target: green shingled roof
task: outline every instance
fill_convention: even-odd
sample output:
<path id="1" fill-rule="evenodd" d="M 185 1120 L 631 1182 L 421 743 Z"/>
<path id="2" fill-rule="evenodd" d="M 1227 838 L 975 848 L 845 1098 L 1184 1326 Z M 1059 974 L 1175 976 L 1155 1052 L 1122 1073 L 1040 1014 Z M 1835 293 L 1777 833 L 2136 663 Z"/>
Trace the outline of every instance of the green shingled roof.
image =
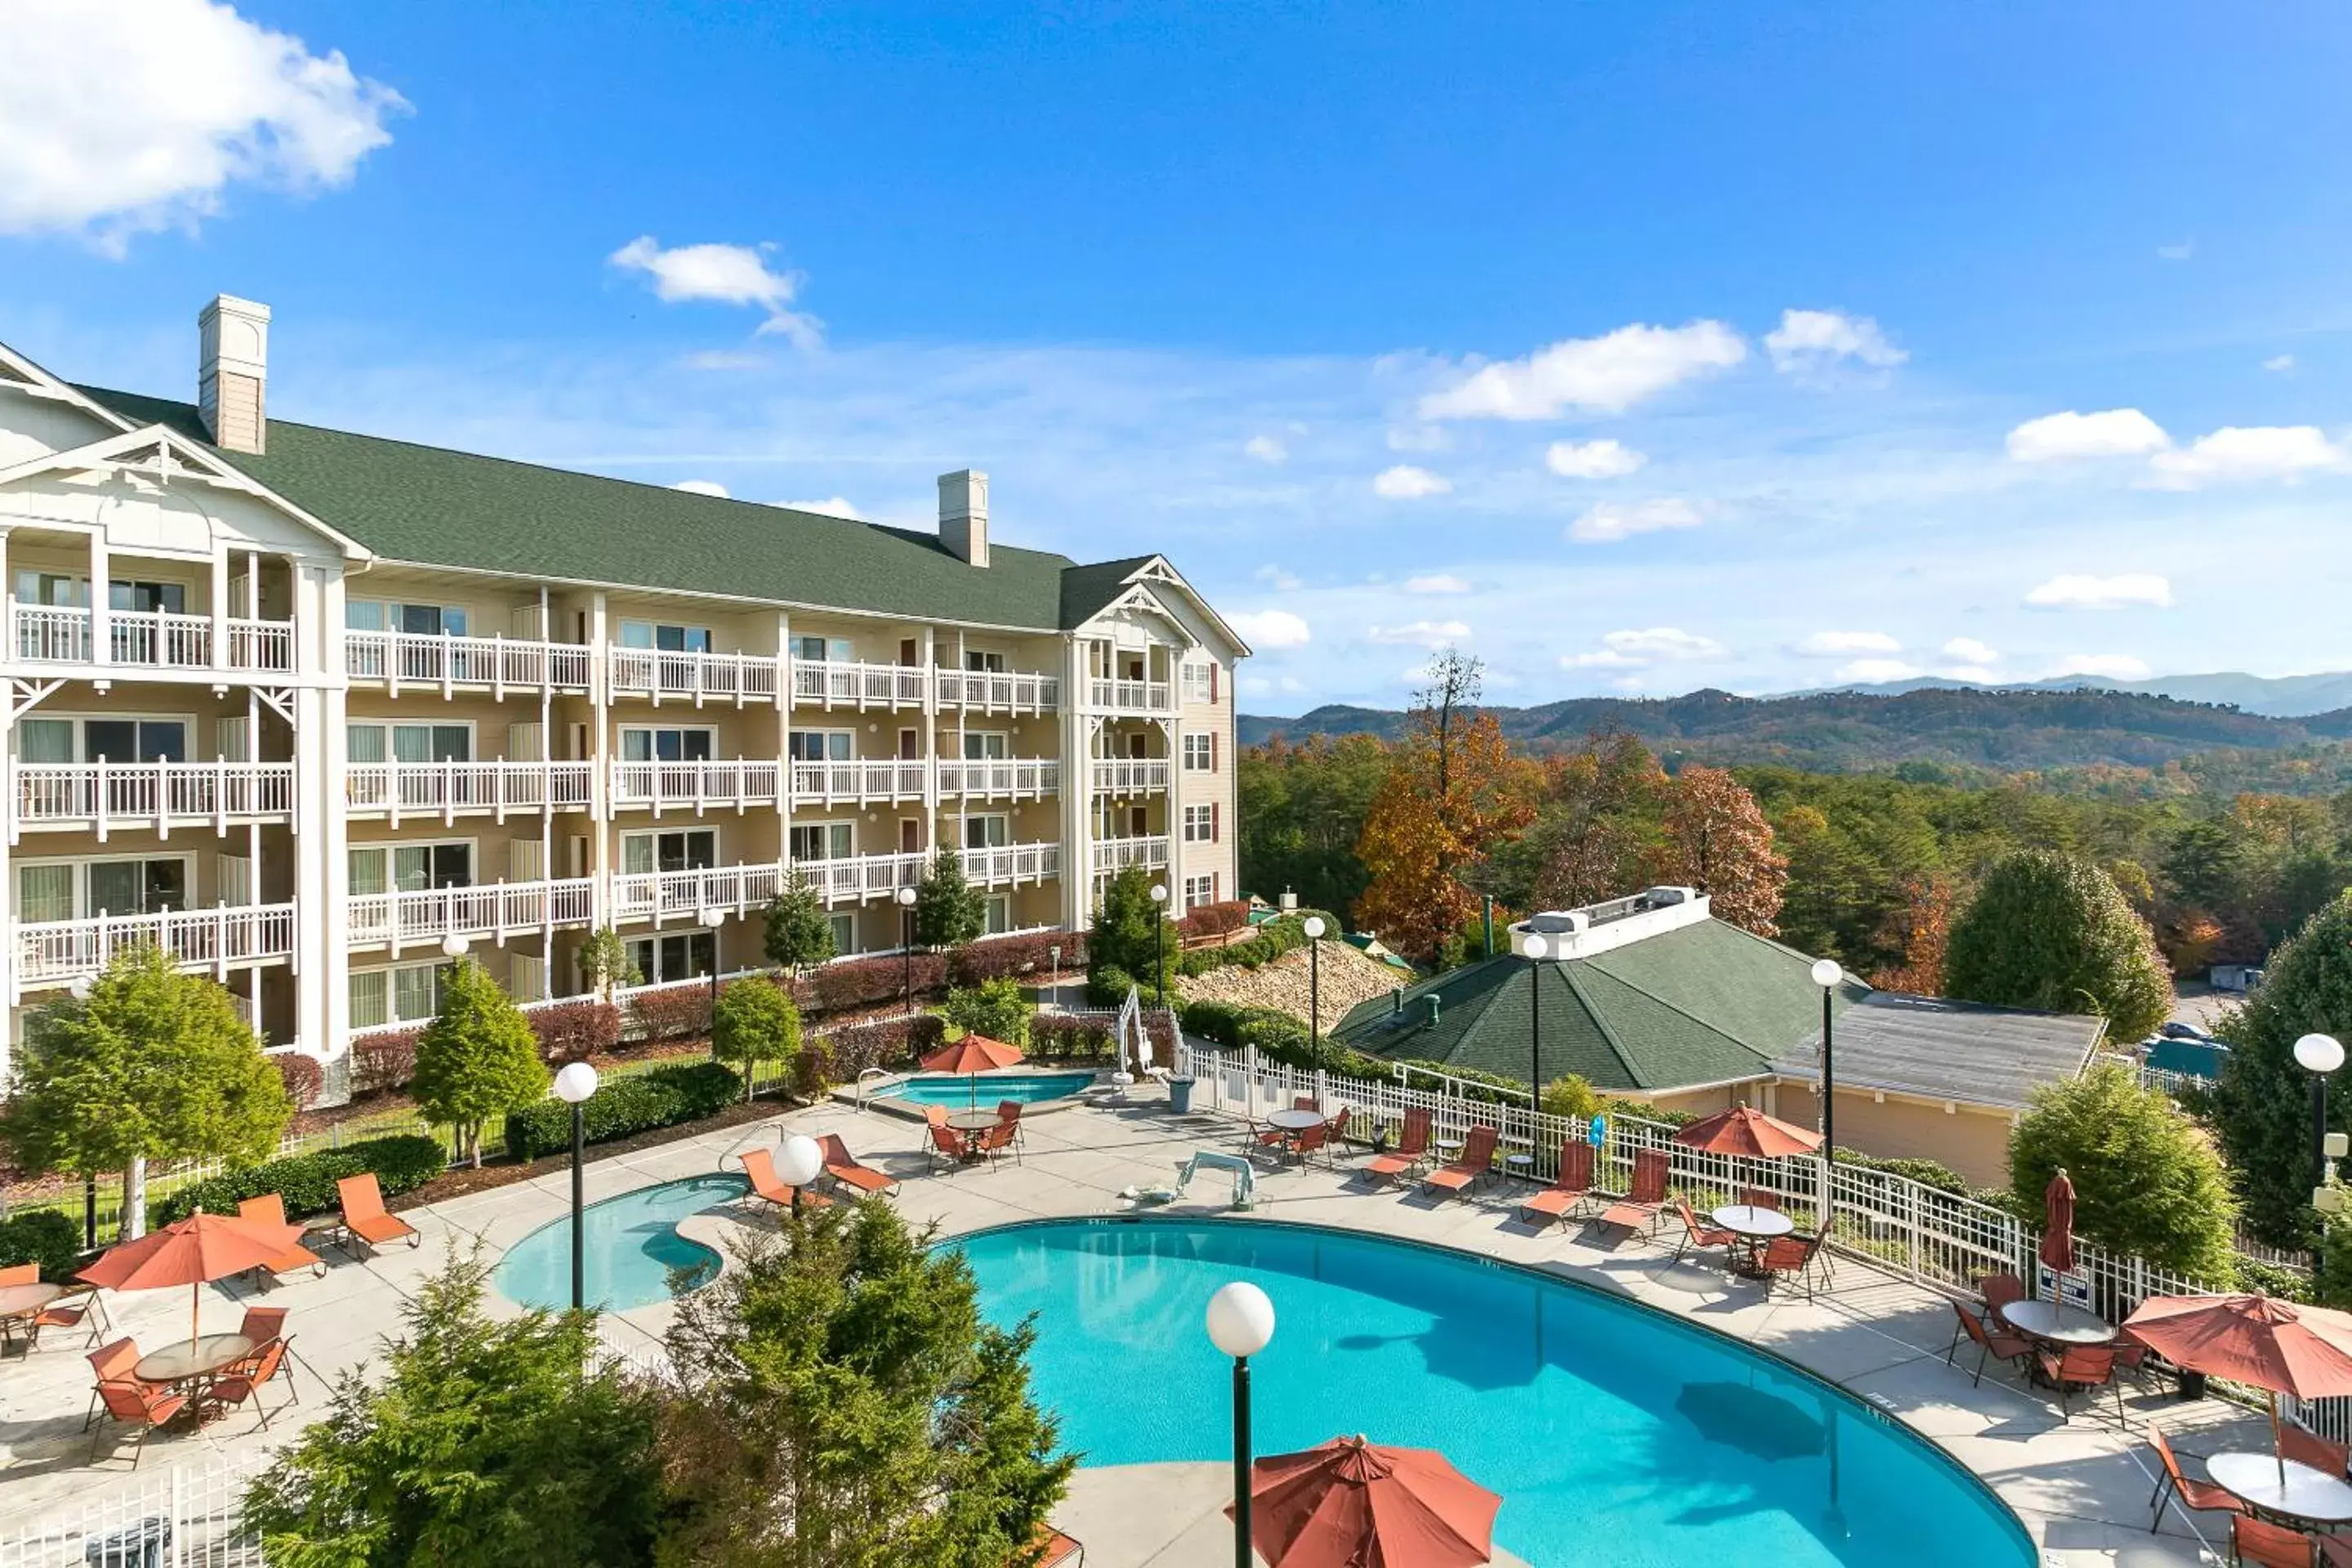
<path id="1" fill-rule="evenodd" d="M 1771 1075 L 1774 1061 L 1819 1026 L 1821 999 L 1805 955 L 1709 919 L 1586 958 L 1538 962 L 1506 954 L 1464 966 L 1407 988 L 1402 1011 L 1388 998 L 1375 998 L 1353 1009 L 1332 1033 L 1336 1041 L 1373 1055 L 1433 1060 L 1527 1080 L 1536 1049 L 1543 1082 L 1573 1072 L 1608 1092 L 1651 1092 Z M 1842 1011 L 1867 990 L 1849 981 L 1832 1005 Z M 1540 1045 L 1534 1039 L 1537 985 L 1540 985 Z M 1430 1023 L 1428 997 L 1438 999 L 1438 1020 Z"/>
<path id="2" fill-rule="evenodd" d="M 271 419 L 265 456 L 213 449 L 193 405 L 87 386 L 80 391 L 128 419 L 169 426 L 385 560 L 570 582 L 649 587 L 1010 628 L 1056 630 L 1078 626 L 1109 602 L 1149 557 L 1081 566 L 1058 554 L 992 544 L 987 569 L 972 568 L 945 551 L 936 535 Z"/>

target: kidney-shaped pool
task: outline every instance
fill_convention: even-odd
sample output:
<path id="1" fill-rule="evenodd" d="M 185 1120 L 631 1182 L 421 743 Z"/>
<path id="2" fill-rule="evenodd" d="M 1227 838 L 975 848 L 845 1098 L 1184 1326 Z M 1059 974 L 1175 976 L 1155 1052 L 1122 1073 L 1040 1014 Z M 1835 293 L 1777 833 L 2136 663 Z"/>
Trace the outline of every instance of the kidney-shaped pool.
<path id="1" fill-rule="evenodd" d="M 1246 1279 L 1266 1290 L 1278 1314 L 1275 1340 L 1253 1363 L 1255 1441 L 1261 1455 L 1303 1448 L 1345 1433 L 1443 1451 L 1465 1475 L 1502 1495 L 1497 1542 L 1538 1568 L 1769 1565 L 1790 1568 L 2032 1568 L 2036 1553 L 2022 1526 L 1967 1471 L 1890 1418 L 1788 1363 L 1633 1302 L 1536 1271 L 1432 1247 L 1290 1224 L 1147 1218 L 1041 1221 L 961 1237 L 991 1320 L 1008 1325 L 1035 1314 L 1034 1392 L 1061 1416 L 1063 1442 L 1094 1466 L 1230 1457 L 1229 1365 L 1206 1340 L 1202 1312 L 1217 1286 Z"/>

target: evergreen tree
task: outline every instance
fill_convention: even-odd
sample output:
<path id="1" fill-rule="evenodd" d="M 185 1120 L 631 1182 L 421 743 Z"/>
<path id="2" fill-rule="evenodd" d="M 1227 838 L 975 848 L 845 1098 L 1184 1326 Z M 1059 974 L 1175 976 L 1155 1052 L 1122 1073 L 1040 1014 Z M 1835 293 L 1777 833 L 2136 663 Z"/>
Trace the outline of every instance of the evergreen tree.
<path id="1" fill-rule="evenodd" d="M 788 1077 L 802 1046 L 802 1021 L 796 1006 L 782 986 L 755 975 L 723 987 L 714 1011 L 711 1045 L 715 1059 L 742 1068 L 746 1102 L 752 1100 L 754 1068 L 761 1062 L 779 1063 Z"/>
<path id="2" fill-rule="evenodd" d="M 796 865 L 792 868 L 780 890 L 764 910 L 763 952 L 770 962 L 797 976 L 804 967 L 830 960 L 837 953 L 834 929 L 821 892 Z"/>
<path id="3" fill-rule="evenodd" d="M 2310 1075 L 2294 1061 L 2293 1043 L 2306 1033 L 2324 1033 L 2352 1042 L 2352 892 L 2346 892 L 2320 911 L 2272 956 L 2262 982 L 2221 1030 L 2231 1044 L 2214 1098 L 2214 1121 L 2243 1200 L 2249 1229 L 2275 1247 L 2305 1247 L 2315 1220 L 2310 1197 L 2316 1178 L 2311 1144 Z M 2330 1128 L 2339 1130 L 2352 1124 L 2344 1108 L 2347 1083 L 2330 1084 Z"/>
<path id="4" fill-rule="evenodd" d="M 918 888 L 913 917 L 917 943 L 933 950 L 960 946 L 983 935 L 986 925 L 986 894 L 966 879 L 960 852 L 944 844 L 936 851 Z"/>
<path id="5" fill-rule="evenodd" d="M 2235 1205 L 2221 1160 L 2197 1125 L 2160 1090 L 2142 1088 L 2122 1066 L 2105 1062 L 2078 1077 L 2035 1089 L 2031 1108 L 2012 1131 L 2010 1157 L 2013 1202 L 2021 1214 L 2040 1216 L 2048 1185 L 2058 1170 L 2065 1169 L 2076 1193 L 2076 1228 L 2081 1235 L 2116 1253 L 2138 1258 L 2222 1289 L 2231 1284 Z"/>
<path id="6" fill-rule="evenodd" d="M 520 1009 L 478 962 L 461 958 L 451 966 L 438 1013 L 418 1040 L 410 1092 L 429 1121 L 450 1125 L 456 1131 L 459 1152 L 479 1167 L 483 1125 L 489 1118 L 529 1106 L 547 1094 L 551 1077 L 541 1057 L 537 1037 Z"/>
<path id="7" fill-rule="evenodd" d="M 1139 983 L 1150 1003 L 1172 995 L 1173 977 L 1181 946 L 1181 934 L 1166 913 L 1165 905 L 1151 899 L 1153 874 L 1140 867 L 1130 866 L 1113 875 L 1095 912 L 1088 937 L 1087 954 L 1089 977 L 1108 969 L 1124 973 Z M 1154 974 L 1155 951 L 1162 967 Z"/>
<path id="8" fill-rule="evenodd" d="M 1019 983 L 1008 975 L 987 980 L 976 988 L 954 988 L 950 990 L 943 1010 L 947 1022 L 964 1031 L 1017 1046 L 1027 1046 L 1030 1036 L 1030 1018 L 1035 1009 L 1023 994 Z"/>
<path id="9" fill-rule="evenodd" d="M 1949 933 L 1944 960 L 1947 995 L 1990 1005 L 2105 1016 L 2113 1039 L 2128 1043 L 2144 1037 L 2168 1017 L 2173 1000 L 2172 987 L 2148 925 L 2104 871 L 2076 857 L 2030 849 L 2011 854 L 1994 866 Z"/>
<path id="10" fill-rule="evenodd" d="M 591 989 L 608 1002 L 615 987 L 640 984 L 643 975 L 630 960 L 626 944 L 614 927 L 607 925 L 596 929 L 583 945 L 579 954 L 580 968 Z"/>
<path id="11" fill-rule="evenodd" d="M 208 977 L 181 973 L 159 949 L 151 946 L 120 953 L 82 1000 L 61 999 L 33 1013 L 14 1062 L 7 1102 L 0 1111 L 0 1133 L 26 1170 L 89 1176 L 122 1172 L 125 1236 L 144 1233 L 143 1162 L 152 1159 L 217 1158 L 246 1164 L 270 1157 L 295 1111 L 279 1074 L 226 990 Z"/>

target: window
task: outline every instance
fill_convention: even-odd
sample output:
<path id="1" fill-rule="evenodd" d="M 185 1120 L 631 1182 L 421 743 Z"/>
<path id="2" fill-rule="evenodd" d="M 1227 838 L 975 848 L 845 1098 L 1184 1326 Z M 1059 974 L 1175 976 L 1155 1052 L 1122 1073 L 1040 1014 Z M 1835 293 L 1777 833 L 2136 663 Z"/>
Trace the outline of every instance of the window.
<path id="1" fill-rule="evenodd" d="M 404 763 L 462 763 L 473 761 L 472 730 L 469 724 L 389 724 L 362 722 L 347 725 L 347 762 L 362 764 L 379 764 L 388 761 Z"/>
<path id="2" fill-rule="evenodd" d="M 470 840 L 441 843 L 380 845 L 350 847 L 348 854 L 351 894 L 362 895 L 473 886 L 473 845 Z"/>
<path id="3" fill-rule="evenodd" d="M 1207 875 L 1184 878 L 1183 894 L 1186 910 L 1196 909 L 1217 901 L 1217 876 L 1213 873 Z"/>
<path id="4" fill-rule="evenodd" d="M 828 921 L 832 930 L 836 955 L 848 955 L 858 952 L 856 917 L 846 913 L 829 916 Z"/>
<path id="5" fill-rule="evenodd" d="M 621 731 L 622 760 L 628 762 L 706 762 L 712 759 L 715 742 L 715 731 L 708 728 L 625 728 Z"/>
<path id="6" fill-rule="evenodd" d="M 791 760 L 808 762 L 853 760 L 855 752 L 855 732 L 848 731 L 793 731 L 788 735 L 787 751 Z"/>
<path id="7" fill-rule="evenodd" d="M 1002 934 L 1012 931 L 1010 902 L 1009 895 L 995 895 L 986 898 L 984 906 L 985 911 L 984 934 Z"/>
<path id="8" fill-rule="evenodd" d="M 847 858 L 854 855 L 854 823 L 837 822 L 805 826 L 795 826 L 791 829 L 790 847 L 791 858 L 795 861 Z"/>
<path id="9" fill-rule="evenodd" d="M 716 831 L 709 827 L 627 834 L 622 836 L 623 868 L 625 875 L 709 869 L 716 866 Z"/>
<path id="10" fill-rule="evenodd" d="M 19 762 L 29 763 L 95 763 L 100 759 L 115 763 L 187 761 L 188 721 L 182 719 L 148 719 L 53 717 L 21 720 L 18 728 Z"/>
<path id="11" fill-rule="evenodd" d="M 190 908 L 190 867 L 185 858 L 162 857 L 19 865 L 17 874 L 17 920 L 27 922 L 88 918 L 101 914 L 115 916 L 161 913 Z"/>
<path id="12" fill-rule="evenodd" d="M 1185 842 L 1214 842 L 1217 836 L 1217 805 L 1187 805 L 1183 808 L 1182 835 Z"/>
<path id="13" fill-rule="evenodd" d="M 963 737 L 963 755 L 966 760 L 1006 760 L 1010 754 L 1008 732 L 1002 731 L 967 731 Z"/>
<path id="14" fill-rule="evenodd" d="M 797 660 L 816 662 L 851 662 L 854 658 L 850 640 L 846 638 L 808 636 L 793 637 L 793 655 Z"/>
<path id="15" fill-rule="evenodd" d="M 109 608 L 120 612 L 186 614 L 187 586 L 175 582 L 110 579 Z M 21 603 L 39 606 L 86 608 L 89 604 L 89 577 L 20 569 L 16 574 L 16 596 Z"/>
<path id="16" fill-rule="evenodd" d="M 462 606 L 352 599 L 346 602 L 346 628 L 362 631 L 387 631 L 415 635 L 462 637 L 468 635 L 468 615 Z"/>
<path id="17" fill-rule="evenodd" d="M 1003 653 L 967 649 L 964 656 L 964 668 L 969 671 L 1004 673 L 1008 668 L 1005 657 Z"/>
<path id="18" fill-rule="evenodd" d="M 1207 661 L 1186 661 L 1181 668 L 1182 700 L 1194 703 L 1213 703 L 1216 700 L 1215 665 Z"/>
<path id="19" fill-rule="evenodd" d="M 667 625 L 624 620 L 620 626 L 621 646 L 627 648 L 676 652 L 709 653 L 713 650 L 712 632 L 707 627 Z"/>
<path id="20" fill-rule="evenodd" d="M 631 941 L 626 944 L 631 964 L 640 974 L 646 984 L 665 984 L 709 976 L 716 967 L 716 936 L 711 931 L 702 930 L 666 933 Z"/>
<path id="21" fill-rule="evenodd" d="M 110 606 L 112 610 L 137 613 L 159 612 L 177 615 L 186 613 L 186 587 L 179 583 L 129 581 L 116 579 L 110 583 Z"/>
<path id="22" fill-rule="evenodd" d="M 1009 818 L 1005 814 L 994 813 L 964 817 L 963 845 L 967 848 L 984 848 L 1009 845 Z"/>
<path id="23" fill-rule="evenodd" d="M 447 965 L 436 963 L 352 972 L 347 978 L 351 1027 L 362 1028 L 429 1020 L 438 1013 Z"/>
<path id="24" fill-rule="evenodd" d="M 1213 772 L 1215 768 L 1215 737 L 1213 733 L 1186 733 L 1181 738 L 1183 770 L 1189 772 Z"/>
<path id="25" fill-rule="evenodd" d="M 16 574 L 16 596 L 20 603 L 36 606 L 87 608 L 89 602 L 87 577 L 20 570 Z"/>

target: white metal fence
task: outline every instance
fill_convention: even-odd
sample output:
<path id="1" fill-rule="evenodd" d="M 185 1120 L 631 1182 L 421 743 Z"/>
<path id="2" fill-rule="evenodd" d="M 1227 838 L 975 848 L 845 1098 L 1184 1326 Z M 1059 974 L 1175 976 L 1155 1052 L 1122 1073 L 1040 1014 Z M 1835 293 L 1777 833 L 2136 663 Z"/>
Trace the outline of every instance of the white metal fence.
<path id="1" fill-rule="evenodd" d="M 173 1568 L 257 1568 L 265 1562 L 257 1542 L 242 1525 L 242 1500 L 246 1487 L 268 1457 L 249 1455 L 180 1464 L 140 1474 L 117 1489 L 83 1497 L 46 1517 L 0 1522 L 0 1568 L 86 1568 L 89 1564 Z M 152 1557 L 144 1554 L 145 1542 L 159 1542 Z"/>

